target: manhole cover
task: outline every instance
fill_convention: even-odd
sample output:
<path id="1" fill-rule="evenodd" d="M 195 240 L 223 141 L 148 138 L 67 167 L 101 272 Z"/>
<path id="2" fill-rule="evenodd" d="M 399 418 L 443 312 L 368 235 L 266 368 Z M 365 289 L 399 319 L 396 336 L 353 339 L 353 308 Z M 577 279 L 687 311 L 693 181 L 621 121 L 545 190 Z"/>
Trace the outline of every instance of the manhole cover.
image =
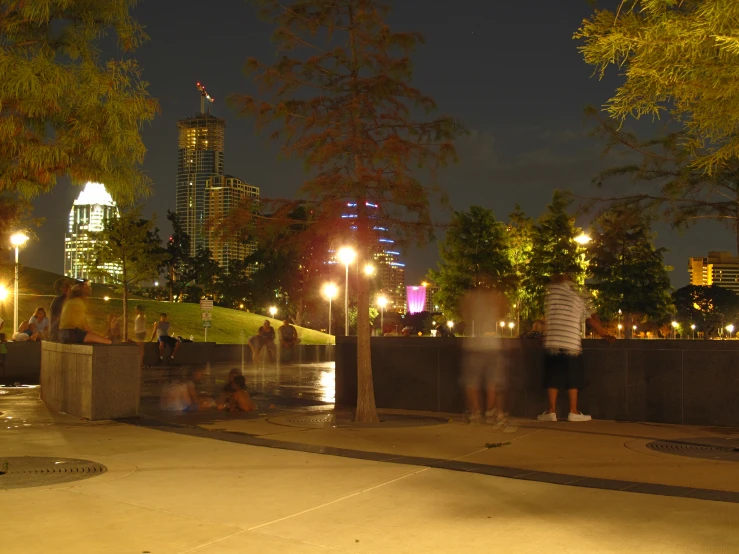
<path id="1" fill-rule="evenodd" d="M 330 413 L 311 415 L 304 415 L 269 418 L 270 422 L 281 425 L 301 427 L 322 428 L 328 427 L 345 428 L 391 428 L 414 427 L 437 425 L 447 423 L 446 419 L 433 417 L 390 414 L 380 414 L 380 423 L 374 424 L 359 424 L 353 421 L 353 416 L 351 412 L 337 414 Z"/>
<path id="2" fill-rule="evenodd" d="M 53 485 L 89 478 L 103 473 L 107 470 L 104 465 L 91 461 L 75 459 L 44 457 L 0 457 L 0 490 Z"/>
<path id="3" fill-rule="evenodd" d="M 652 450 L 663 453 L 697 458 L 739 462 L 739 439 L 731 438 L 713 438 L 699 437 L 701 438 L 685 439 L 673 441 L 663 440 L 650 442 L 646 446 Z"/>

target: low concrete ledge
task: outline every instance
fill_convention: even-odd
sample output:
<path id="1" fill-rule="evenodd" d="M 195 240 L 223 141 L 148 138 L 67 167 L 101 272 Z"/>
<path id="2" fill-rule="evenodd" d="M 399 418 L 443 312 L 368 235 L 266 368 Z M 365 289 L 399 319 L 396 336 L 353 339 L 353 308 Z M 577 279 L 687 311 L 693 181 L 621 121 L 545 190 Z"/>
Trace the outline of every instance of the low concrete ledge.
<path id="1" fill-rule="evenodd" d="M 99 420 L 138 416 L 141 381 L 140 346 L 133 344 L 109 345 L 74 345 L 49 342 L 42 342 L 41 347 L 41 399 L 53 410 L 92 420 Z"/>

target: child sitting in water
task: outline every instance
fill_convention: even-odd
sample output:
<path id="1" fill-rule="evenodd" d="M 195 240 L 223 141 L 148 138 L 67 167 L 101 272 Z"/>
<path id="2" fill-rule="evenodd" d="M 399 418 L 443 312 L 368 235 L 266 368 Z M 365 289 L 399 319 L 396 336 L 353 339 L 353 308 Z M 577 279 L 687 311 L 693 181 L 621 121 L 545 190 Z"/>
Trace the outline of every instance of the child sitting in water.
<path id="1" fill-rule="evenodd" d="M 242 411 L 244 412 L 257 411 L 258 408 L 251 398 L 246 388 L 245 379 L 242 375 L 236 375 L 231 382 L 230 394 L 227 394 L 224 402 L 218 405 L 218 410 L 227 410 L 231 412 Z"/>

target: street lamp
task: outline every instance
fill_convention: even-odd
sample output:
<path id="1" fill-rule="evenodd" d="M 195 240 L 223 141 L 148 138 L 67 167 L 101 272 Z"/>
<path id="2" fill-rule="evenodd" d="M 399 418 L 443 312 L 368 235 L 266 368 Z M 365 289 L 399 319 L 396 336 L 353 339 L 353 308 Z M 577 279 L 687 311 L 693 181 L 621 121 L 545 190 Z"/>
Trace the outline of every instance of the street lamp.
<path id="1" fill-rule="evenodd" d="M 585 245 L 592 241 L 592 238 L 584 232 L 574 238 L 574 241 L 581 245 Z"/>
<path id="2" fill-rule="evenodd" d="M 508 322 L 508 326 L 510 330 L 510 336 L 512 339 L 513 335 L 513 330 L 515 326 L 515 324 L 514 322 L 510 322 L 509 324 Z"/>
<path id="3" fill-rule="evenodd" d="M 375 273 L 375 268 L 371 263 L 370 265 L 369 263 L 365 265 L 364 270 L 365 275 L 370 276 L 374 275 Z"/>
<path id="4" fill-rule="evenodd" d="M 268 310 L 272 318 L 274 318 L 277 312 L 277 308 L 273 306 Z"/>
<path id="5" fill-rule="evenodd" d="M 383 296 L 381 296 L 377 298 L 377 304 L 381 309 L 381 331 L 380 335 L 383 336 L 384 334 L 384 311 L 386 306 L 388 302 L 387 298 Z"/>
<path id="6" fill-rule="evenodd" d="M 726 326 L 726 329 L 729 333 L 729 337 L 731 340 L 731 336 L 734 330 L 734 325 L 732 324 L 730 324 Z"/>
<path id="7" fill-rule="evenodd" d="M 621 331 L 623 327 L 623 326 L 620 322 L 617 326 L 618 331 L 617 336 L 618 340 L 619 339 L 621 338 L 620 333 L 621 335 Z"/>
<path id="8" fill-rule="evenodd" d="M 323 287 L 322 291 L 324 296 L 328 298 L 329 302 L 329 311 L 328 330 L 328 334 L 330 338 L 331 332 L 332 308 L 332 302 L 333 298 L 337 295 L 338 289 L 335 284 L 331 283 L 326 283 Z"/>
<path id="9" fill-rule="evenodd" d="M 451 333 L 451 331 L 454 325 L 454 322 L 450 320 L 447 321 L 447 325 L 449 328 Z"/>
<path id="10" fill-rule="evenodd" d="M 633 335 L 636 333 L 637 327 L 637 325 L 633 325 L 632 328 L 632 337 L 633 339 Z"/>
<path id="11" fill-rule="evenodd" d="M 678 322 L 674 321 L 672 321 L 671 324 L 673 328 L 673 339 L 676 339 L 676 332 L 679 325 Z"/>
<path id="12" fill-rule="evenodd" d="M 2 302 L 6 300 L 9 294 L 9 292 L 5 286 L 1 285 L 0 286 L 0 302 Z"/>
<path id="13" fill-rule="evenodd" d="M 19 302 L 19 295 L 18 291 L 19 285 L 19 248 L 25 244 L 29 237 L 24 234 L 25 233 L 19 232 L 11 236 L 10 239 L 11 244 L 15 249 L 15 268 L 14 291 L 14 322 L 13 333 L 15 333 L 19 326 L 18 320 Z"/>
<path id="14" fill-rule="evenodd" d="M 339 249 L 337 253 L 337 256 L 340 262 L 344 264 L 346 269 L 345 284 L 345 336 L 348 336 L 348 273 L 349 265 L 356 259 L 357 253 L 353 248 L 347 246 Z"/>
<path id="15" fill-rule="evenodd" d="M 692 323 L 690 327 L 692 331 L 692 338 L 695 339 L 695 333 L 696 325 Z"/>

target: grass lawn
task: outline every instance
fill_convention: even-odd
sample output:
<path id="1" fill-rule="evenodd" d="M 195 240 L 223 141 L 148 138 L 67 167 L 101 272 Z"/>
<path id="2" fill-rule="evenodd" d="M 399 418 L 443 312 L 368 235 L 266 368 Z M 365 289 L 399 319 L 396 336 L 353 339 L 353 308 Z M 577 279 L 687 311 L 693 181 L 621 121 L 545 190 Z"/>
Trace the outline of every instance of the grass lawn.
<path id="1" fill-rule="evenodd" d="M 135 305 L 142 304 L 145 308 L 149 333 L 160 312 L 167 313 L 171 322 L 170 331 L 187 339 L 192 335 L 195 341 L 204 341 L 204 332 L 199 305 L 195 304 L 161 302 L 145 299 L 129 299 L 129 336 L 133 338 L 133 322 Z M 238 343 L 257 333 L 257 330 L 267 318 L 276 329 L 282 322 L 260 315 L 226 308 L 214 307 L 211 326 L 208 330 L 208 340 L 220 343 Z M 53 283 L 62 276 L 53 273 L 21 266 L 19 284 L 20 305 L 19 312 L 20 321 L 29 319 L 37 307 L 44 307 L 48 312 L 50 304 L 54 297 Z M 120 294 L 105 286 L 94 284 L 88 306 L 88 319 L 93 329 L 101 333 L 105 331 L 107 315 L 113 313 L 122 314 L 122 302 Z M 0 284 L 11 290 L 11 296 L 4 302 L 0 302 L 0 317 L 6 322 L 3 330 L 10 339 L 13 315 L 12 297 L 13 277 L 13 265 L 3 264 L 0 268 Z M 329 340 L 333 341 L 333 337 L 321 332 L 297 326 L 298 334 L 304 344 L 326 344 Z M 110 297 L 109 301 L 104 300 L 105 295 Z"/>

